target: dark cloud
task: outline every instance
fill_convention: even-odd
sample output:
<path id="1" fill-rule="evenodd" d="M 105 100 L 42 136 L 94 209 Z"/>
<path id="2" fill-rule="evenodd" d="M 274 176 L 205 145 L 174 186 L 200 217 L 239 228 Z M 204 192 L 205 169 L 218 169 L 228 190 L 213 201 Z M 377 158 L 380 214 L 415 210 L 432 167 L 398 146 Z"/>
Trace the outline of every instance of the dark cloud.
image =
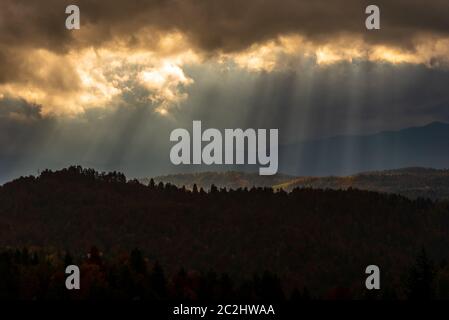
<path id="1" fill-rule="evenodd" d="M 429 39 L 449 36 L 449 22 L 445 15 L 449 10 L 449 2 L 434 0 L 422 5 L 422 1 L 378 1 L 381 11 L 382 30 L 368 32 L 365 28 L 365 8 L 370 2 L 355 0 L 316 1 L 296 0 L 250 0 L 246 1 L 228 0 L 136 0 L 132 1 L 102 0 L 80 0 L 67 2 L 58 0 L 29 1 L 25 0 L 0 0 L 0 84 L 19 84 L 35 91 L 45 91 L 47 97 L 52 93 L 56 97 L 77 91 L 81 85 L 81 80 L 74 64 L 67 57 L 66 53 L 92 47 L 96 49 L 104 47 L 114 51 L 114 39 L 131 49 L 135 47 L 160 50 L 159 41 L 166 32 L 180 31 L 187 36 L 188 43 L 176 44 L 172 50 L 187 50 L 184 46 L 189 45 L 206 54 L 237 52 L 245 49 L 254 44 L 288 34 L 300 34 L 314 43 L 330 43 L 335 41 L 338 47 L 350 46 L 351 42 L 337 42 L 342 38 L 356 36 L 370 43 L 391 45 L 411 50 L 412 56 L 416 38 L 425 34 Z M 416 56 L 425 54 L 416 61 L 436 68 L 447 63 L 447 51 L 440 48 L 433 52 L 431 47 L 425 53 L 419 52 Z M 65 25 L 65 7 L 71 4 L 79 5 L 81 12 L 81 30 L 66 30 Z M 53 111 L 55 106 L 48 106 L 48 98 L 44 107 Z"/>
<path id="2" fill-rule="evenodd" d="M 123 92 L 115 104 L 89 110 L 72 118 L 42 116 L 41 106 L 16 98 L 8 97 L 0 99 L 0 182 L 22 174 L 36 173 L 38 169 L 63 167 L 72 164 L 80 164 L 102 170 L 119 170 L 136 177 L 164 174 L 176 170 L 169 163 L 169 132 L 176 127 L 190 128 L 192 120 L 202 120 L 205 127 L 226 128 L 279 128 L 281 143 L 351 133 L 367 133 L 429 123 L 436 120 L 449 121 L 447 85 L 449 78 L 448 70 L 438 69 L 441 57 L 434 57 L 427 67 L 422 65 L 378 63 L 363 61 L 344 62 L 320 67 L 313 58 L 293 54 L 292 61 L 286 61 L 292 68 L 276 69 L 271 72 L 251 72 L 240 67 L 229 71 L 210 60 L 193 66 L 183 66 L 186 75 L 195 80 L 194 84 L 185 88 L 188 98 L 166 118 L 153 113 L 155 106 L 147 99 L 149 92 L 126 83 L 132 89 Z M 449 37 L 449 1 L 375 1 L 381 8 L 382 30 L 369 32 L 364 27 L 364 8 L 371 3 L 354 0 L 317 1 L 294 0 L 206 0 L 155 0 L 151 1 L 83 0 L 66 2 L 58 0 L 0 0 L 0 85 L 18 83 L 43 90 L 51 98 L 61 92 L 78 90 L 79 77 L 63 56 L 69 51 L 92 46 L 98 48 L 110 40 L 120 38 L 131 46 L 153 47 L 161 32 L 182 31 L 198 49 L 210 54 L 237 51 L 284 34 L 298 33 L 317 43 L 328 42 L 342 35 L 359 36 L 369 43 L 389 45 L 413 50 L 415 37 L 425 35 L 429 38 Z M 76 3 L 81 9 L 81 31 L 65 30 L 65 6 Z M 35 55 L 40 47 L 56 54 L 43 53 L 44 58 Z M 148 34 L 140 36 L 144 28 Z"/>
<path id="3" fill-rule="evenodd" d="M 41 110 L 42 109 L 40 105 L 31 104 L 23 99 L 17 99 L 7 97 L 0 99 L 0 119 L 8 118 L 12 118 L 30 121 L 38 120 L 42 119 Z"/>
<path id="4" fill-rule="evenodd" d="M 281 144 L 320 138 L 341 134 L 364 134 L 387 130 L 392 130 L 439 121 L 449 122 L 449 99 L 447 94 L 448 72 L 414 65 L 397 66 L 367 62 L 343 63 L 322 68 L 317 66 L 311 61 L 304 61 L 295 71 L 264 73 L 254 73 L 243 70 L 230 73 L 207 65 L 190 67 L 186 72 L 197 80 L 196 85 L 186 88 L 190 98 L 170 117 L 162 117 L 153 112 L 153 106 L 140 102 L 140 93 L 127 92 L 126 105 L 105 109 L 92 109 L 82 115 L 70 118 L 62 117 L 52 118 L 40 116 L 39 107 L 20 100 L 6 99 L 0 100 L 0 181 L 5 181 L 22 174 L 34 174 L 45 168 L 59 168 L 74 164 L 79 164 L 101 170 L 121 170 L 131 177 L 151 176 L 180 171 L 200 169 L 192 167 L 175 167 L 170 164 L 169 151 L 172 145 L 169 141 L 169 133 L 176 128 L 191 128 L 193 120 L 202 120 L 204 128 L 279 128 Z"/>
<path id="5" fill-rule="evenodd" d="M 22 99 L 6 98 L 0 99 L 0 126 L 1 130 L 0 139 L 0 181 L 14 177 L 16 173 L 23 173 L 23 169 L 29 165 L 38 152 L 40 147 L 48 134 L 52 130 L 54 123 L 52 119 L 42 117 L 40 112 L 41 108 L 40 106 L 28 103 Z"/>
<path id="6" fill-rule="evenodd" d="M 65 8 L 66 4 L 61 1 L 53 0 L 46 0 L 41 2 L 37 2 L 22 0 L 16 1 L 6 0 L 2 0 L 0 4 L 0 44 L 8 48 L 14 47 L 37 48 L 45 48 L 58 52 L 62 51 L 71 40 L 72 36 L 65 28 Z"/>
<path id="7" fill-rule="evenodd" d="M 370 42 L 394 44 L 398 46 L 410 46 L 414 37 L 422 33 L 446 37 L 449 33 L 449 21 L 446 16 L 449 11 L 449 2 L 441 0 L 426 1 L 380 0 L 375 3 L 381 8 L 382 26 L 381 31 L 367 32 L 364 25 L 365 9 L 372 2 L 356 0 L 315 1 L 299 0 L 250 0 L 246 1 L 234 0 L 210 0 L 206 1 L 188 0 L 136 0 L 132 1 L 102 0 L 80 0 L 68 3 L 57 0 L 30 1 L 26 0 L 2 0 L 0 13 L 2 22 L 0 34 L 0 43 L 9 46 L 24 46 L 48 48 L 53 51 L 65 50 L 72 45 L 97 45 L 116 36 L 125 36 L 132 40 L 132 35 L 145 27 L 151 27 L 157 30 L 170 31 L 177 30 L 185 33 L 202 49 L 209 51 L 219 50 L 230 51 L 242 49 L 254 43 L 273 38 L 280 34 L 299 33 L 318 41 L 331 38 L 341 33 L 358 34 Z M 65 8 L 69 4 L 80 5 L 82 26 L 89 29 L 89 34 L 83 34 L 83 38 L 75 40 L 74 33 L 64 28 Z"/>
<path id="8" fill-rule="evenodd" d="M 39 170 L 47 168 L 55 169 L 77 164 L 102 170 L 118 170 L 126 173 L 130 176 L 155 175 L 160 172 L 168 173 L 167 166 L 169 162 L 169 134 L 174 125 L 166 119 L 158 117 L 149 106 L 131 106 L 110 110 L 92 110 L 79 117 L 45 117 L 40 114 L 40 107 L 19 99 L 6 98 L 0 100 L 0 184 L 21 175 L 37 174 Z"/>
<path id="9" fill-rule="evenodd" d="M 372 133 L 383 130 L 392 130 L 437 121 L 449 122 L 449 97 L 447 93 L 447 83 L 449 83 L 449 73 L 444 70 L 426 68 L 422 65 L 395 65 L 362 61 L 336 64 L 324 68 L 316 66 L 313 61 L 304 61 L 293 70 L 278 72 L 255 74 L 241 70 L 233 73 L 221 72 L 210 72 L 210 69 L 196 68 L 187 71 L 196 81 L 196 85 L 188 88 L 189 97 L 182 109 L 176 116 L 180 119 L 202 119 L 209 127 L 226 128 L 242 127 L 259 128 L 280 128 L 280 138 L 286 142 L 319 138 L 340 134 Z"/>

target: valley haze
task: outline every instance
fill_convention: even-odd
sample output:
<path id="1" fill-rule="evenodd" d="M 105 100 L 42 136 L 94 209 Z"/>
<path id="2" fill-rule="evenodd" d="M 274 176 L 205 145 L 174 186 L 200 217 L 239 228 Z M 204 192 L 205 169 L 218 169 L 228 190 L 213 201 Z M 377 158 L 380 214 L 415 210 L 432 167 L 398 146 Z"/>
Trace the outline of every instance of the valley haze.
<path id="1" fill-rule="evenodd" d="M 341 135 L 321 139 L 307 140 L 295 143 L 279 145 L 279 165 L 278 172 L 284 174 L 292 176 L 346 176 L 368 171 L 377 171 L 413 167 L 444 169 L 449 167 L 449 124 L 441 122 L 433 122 L 426 125 L 407 128 L 394 131 L 386 131 L 373 134 L 361 135 Z M 81 153 L 74 154 L 70 149 L 63 153 L 56 152 L 41 153 L 33 158 L 21 160 L 10 154 L 0 157 L 0 164 L 3 169 L 0 173 L 0 182 L 4 183 L 18 177 L 37 173 L 45 169 L 59 169 L 75 164 L 103 171 L 117 170 L 132 178 L 153 177 L 163 175 L 201 172 L 208 171 L 232 171 L 255 172 L 259 166 L 251 165 L 201 165 L 177 166 L 170 163 L 169 154 L 171 145 L 166 143 L 152 145 L 139 151 L 139 159 L 134 159 L 132 155 L 121 154 L 119 150 L 113 154 L 120 154 L 120 162 L 111 159 L 106 161 L 107 151 L 110 147 L 102 146 L 104 154 L 100 156 L 97 151 L 90 151 L 95 158 L 81 157 Z M 3 149 L 0 153 L 5 153 L 8 149 Z M 170 132 L 166 132 L 167 140 Z"/>

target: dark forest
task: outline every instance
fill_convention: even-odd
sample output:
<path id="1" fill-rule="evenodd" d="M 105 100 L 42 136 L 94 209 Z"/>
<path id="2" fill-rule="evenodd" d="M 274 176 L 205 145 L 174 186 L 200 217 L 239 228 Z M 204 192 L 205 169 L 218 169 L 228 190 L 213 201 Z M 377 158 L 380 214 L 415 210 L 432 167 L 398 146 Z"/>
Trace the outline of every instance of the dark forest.
<path id="1" fill-rule="evenodd" d="M 0 255 L 0 278 L 5 279 L 0 286 L 0 296 L 4 298 L 43 299 L 55 297 L 60 298 L 189 299 L 196 300 L 228 297 L 252 299 L 369 299 L 449 298 L 449 235 L 445 231 L 449 226 L 449 203 L 421 199 L 411 200 L 401 196 L 351 189 L 343 191 L 329 190 L 295 189 L 289 193 L 265 188 L 226 190 L 212 186 L 208 192 L 195 187 L 191 190 L 161 183 L 144 185 L 117 172 L 103 173 L 79 167 L 72 167 L 58 171 L 44 171 L 37 177 L 22 177 L 0 187 L 0 244 L 3 249 Z M 81 291 L 71 294 L 64 287 L 64 267 L 71 262 L 81 266 Z M 377 264 L 381 270 L 381 290 L 365 290 L 365 267 L 371 264 Z"/>

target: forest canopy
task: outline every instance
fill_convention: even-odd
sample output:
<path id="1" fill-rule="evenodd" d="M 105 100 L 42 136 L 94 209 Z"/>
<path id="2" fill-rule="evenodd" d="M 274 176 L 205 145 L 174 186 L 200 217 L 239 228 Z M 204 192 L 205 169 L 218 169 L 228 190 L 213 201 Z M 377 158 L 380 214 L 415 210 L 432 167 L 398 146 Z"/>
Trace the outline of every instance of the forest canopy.
<path id="1" fill-rule="evenodd" d="M 151 179 L 147 186 L 116 172 L 102 173 L 79 167 L 72 167 L 58 171 L 43 171 L 39 176 L 22 177 L 0 187 L 0 247 L 25 248 L 31 251 L 44 249 L 56 252 L 71 252 L 82 257 L 93 245 L 110 257 L 117 257 L 136 248 L 150 261 L 158 261 L 169 275 L 183 268 L 205 272 L 212 270 L 218 274 L 226 273 L 237 282 L 268 271 L 280 278 L 286 291 L 307 287 L 321 296 L 333 288 L 344 288 L 358 297 L 364 293 L 365 267 L 375 263 L 381 268 L 383 287 L 397 288 L 402 286 L 404 272 L 410 269 L 420 252 L 425 249 L 429 258 L 441 268 L 442 276 L 449 273 L 446 263 L 449 244 L 449 203 L 421 199 L 411 200 L 401 196 L 352 189 L 344 190 L 317 190 L 297 188 L 288 193 L 267 188 L 227 190 L 212 186 L 208 192 L 196 187 L 190 190 L 163 183 L 156 184 Z"/>

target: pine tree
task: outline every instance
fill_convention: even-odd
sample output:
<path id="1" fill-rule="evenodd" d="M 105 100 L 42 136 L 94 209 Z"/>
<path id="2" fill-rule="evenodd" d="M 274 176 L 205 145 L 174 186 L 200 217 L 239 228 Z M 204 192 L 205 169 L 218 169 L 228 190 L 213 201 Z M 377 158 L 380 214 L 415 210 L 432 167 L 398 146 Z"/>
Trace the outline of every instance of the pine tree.
<path id="1" fill-rule="evenodd" d="M 408 299 L 415 300 L 428 300 L 434 298 L 434 282 L 435 274 L 434 267 L 433 263 L 427 255 L 426 251 L 423 249 L 417 258 L 415 264 L 411 268 L 409 272 L 406 284 L 406 292 Z"/>
<path id="2" fill-rule="evenodd" d="M 131 262 L 131 268 L 136 272 L 141 274 L 145 274 L 147 270 L 146 269 L 146 264 L 141 252 L 141 251 L 136 248 L 137 249 L 132 250 L 130 258 Z"/>

